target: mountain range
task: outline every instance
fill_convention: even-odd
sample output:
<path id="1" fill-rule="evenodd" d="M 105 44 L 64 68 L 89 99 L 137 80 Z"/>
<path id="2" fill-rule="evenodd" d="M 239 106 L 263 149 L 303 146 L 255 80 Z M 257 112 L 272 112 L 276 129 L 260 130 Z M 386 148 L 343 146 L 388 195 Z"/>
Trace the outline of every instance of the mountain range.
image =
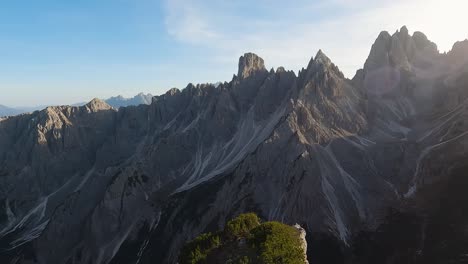
<path id="1" fill-rule="evenodd" d="M 18 115 L 24 113 L 32 112 L 45 108 L 45 106 L 31 107 L 10 107 L 2 105 L 0 105 L 0 117 L 13 116 Z"/>
<path id="2" fill-rule="evenodd" d="M 217 84 L 190 84 L 182 90 L 172 89 L 162 95 L 153 97 L 151 104 L 116 108 L 97 98 L 80 107 L 65 106 L 51 107 L 29 114 L 0 119 L 0 263 L 120 263 L 176 263 L 182 246 L 201 233 L 221 230 L 225 222 L 244 212 L 255 212 L 263 219 L 301 225 L 307 233 L 309 263 L 465 263 L 468 259 L 468 196 L 464 193 L 468 187 L 468 122 L 468 40 L 455 43 L 450 53 L 439 53 L 436 45 L 419 31 L 411 35 L 404 26 L 393 34 L 384 31 L 379 34 L 362 69 L 351 79 L 347 79 L 335 64 L 320 50 L 298 74 L 282 68 L 266 70 L 263 59 L 251 52 L 240 57 L 238 71 L 231 81 Z"/>
<path id="3" fill-rule="evenodd" d="M 3 105 L 0 105 L 0 116 L 10 116 L 15 115 L 17 114 L 17 110 L 13 108 L 8 107 Z"/>
<path id="4" fill-rule="evenodd" d="M 109 105 L 115 108 L 144 104 L 151 105 L 153 95 L 149 94 L 140 93 L 132 98 L 126 98 L 122 96 L 111 97 L 105 100 Z M 14 107 L 16 108 L 0 105 L 0 117 L 8 116 L 12 116 L 20 114 L 32 112 L 40 110 L 46 108 L 46 106 L 28 107 Z M 81 106 L 87 103 L 77 103 L 72 106 Z"/>

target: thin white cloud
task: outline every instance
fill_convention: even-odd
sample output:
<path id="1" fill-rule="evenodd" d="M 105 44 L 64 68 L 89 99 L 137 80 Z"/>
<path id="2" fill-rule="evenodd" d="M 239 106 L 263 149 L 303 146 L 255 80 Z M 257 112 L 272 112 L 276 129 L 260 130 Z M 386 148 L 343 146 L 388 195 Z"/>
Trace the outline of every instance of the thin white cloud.
<path id="1" fill-rule="evenodd" d="M 269 66 L 284 66 L 289 69 L 297 70 L 306 66 L 309 59 L 319 49 L 323 49 L 348 77 L 352 77 L 355 71 L 362 66 L 368 54 L 371 45 L 381 30 L 387 30 L 392 33 L 403 25 L 407 25 L 410 30 L 417 30 L 426 33 L 428 37 L 439 45 L 439 49 L 443 51 L 449 50 L 454 42 L 468 37 L 464 12 L 468 9 L 468 2 L 464 0 L 447 0 L 443 2 L 436 0 L 414 0 L 410 1 L 400 0 L 393 1 L 347 0 L 319 1 L 303 1 L 291 3 L 283 6 L 274 1 L 260 1 L 260 14 L 256 17 L 255 10 L 241 9 L 249 6 L 239 2 L 235 4 L 212 0 L 207 1 L 170 0 L 166 2 L 166 26 L 169 33 L 179 41 L 208 48 L 212 51 L 212 59 L 222 65 L 233 65 L 242 53 L 250 51 L 255 52 L 264 58 Z"/>
<path id="2" fill-rule="evenodd" d="M 195 44 L 207 41 L 213 41 L 217 35 L 214 30 L 210 28 L 210 21 L 204 18 L 203 10 L 199 10 L 199 8 L 190 1 L 182 0 L 172 0 L 167 2 L 165 7 L 166 11 L 165 23 L 169 34 L 179 40 Z"/>

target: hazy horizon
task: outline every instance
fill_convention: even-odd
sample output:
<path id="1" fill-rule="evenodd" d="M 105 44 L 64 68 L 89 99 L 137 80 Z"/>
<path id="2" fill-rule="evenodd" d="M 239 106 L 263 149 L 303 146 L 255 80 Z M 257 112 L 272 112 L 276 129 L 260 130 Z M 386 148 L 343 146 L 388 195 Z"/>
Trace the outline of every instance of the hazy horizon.
<path id="1" fill-rule="evenodd" d="M 367 0 L 299 1 L 287 6 L 278 1 L 239 1 L 228 3 L 211 0 L 196 3 L 189 0 L 88 1 L 72 2 L 61 2 L 46 0 L 39 3 L 27 3 L 23 1 L 4 3 L 0 9 L 0 72 L 0 104 L 12 107 L 24 107 L 71 104 L 88 101 L 96 97 L 103 99 L 119 95 L 132 97 L 141 92 L 158 95 L 173 87 L 183 88 L 189 83 L 200 83 L 229 81 L 237 70 L 237 60 L 244 52 L 254 52 L 264 59 L 267 69 L 282 66 L 297 73 L 319 49 L 323 50 L 348 78 L 352 78 L 356 70 L 361 68 L 376 37 L 383 30 L 393 33 L 403 25 L 407 26 L 411 34 L 415 31 L 421 31 L 437 44 L 441 52 L 450 50 L 454 43 L 468 38 L 464 16 L 468 3 L 460 0 L 447 0 L 442 7 L 439 1 L 373 1 Z"/>

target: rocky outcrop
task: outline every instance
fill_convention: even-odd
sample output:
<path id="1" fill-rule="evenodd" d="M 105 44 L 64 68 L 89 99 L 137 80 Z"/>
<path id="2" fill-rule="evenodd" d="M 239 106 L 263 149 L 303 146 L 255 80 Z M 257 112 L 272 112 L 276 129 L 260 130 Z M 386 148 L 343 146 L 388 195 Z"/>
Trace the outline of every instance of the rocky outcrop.
<path id="1" fill-rule="evenodd" d="M 308 260 L 307 259 L 307 247 L 306 232 L 300 225 L 296 224 L 293 226 L 299 231 L 301 242 L 301 246 L 304 252 L 304 254 L 305 264 L 309 264 Z"/>
<path id="2" fill-rule="evenodd" d="M 112 108 L 111 106 L 104 101 L 97 98 L 95 98 L 85 105 L 86 109 L 91 113 L 99 112 L 100 111 L 111 110 Z"/>
<path id="3" fill-rule="evenodd" d="M 240 57 L 238 74 L 229 83 L 189 85 L 183 90 L 172 89 L 163 95 L 154 97 L 151 104 L 115 109 L 98 99 L 80 107 L 52 107 L 30 114 L 3 119 L 0 123 L 0 245 L 7 250 L 0 254 L 4 263 L 174 263 L 183 243 L 203 232 L 217 230 L 232 216 L 248 211 L 255 211 L 264 219 L 301 224 L 307 231 L 308 249 L 311 263 L 320 263 L 320 256 L 332 248 L 338 248 L 329 256 L 336 257 L 351 251 L 357 245 L 381 245 L 357 236 L 363 233 L 377 234 L 379 240 L 399 244 L 398 239 L 392 236 L 394 223 L 410 223 L 387 215 L 388 208 L 413 215 L 422 222 L 410 221 L 414 235 L 404 252 L 385 251 L 379 256 L 357 253 L 345 258 L 358 263 L 416 263 L 429 258 L 433 252 L 443 251 L 442 245 L 422 237 L 450 239 L 442 234 L 435 235 L 437 223 L 451 222 L 441 212 L 430 211 L 424 197 L 435 200 L 442 195 L 450 195 L 450 189 L 437 185 L 463 181 L 458 178 L 466 157 L 467 73 L 463 42 L 447 54 L 439 54 L 434 44 L 421 33 L 409 34 L 405 27 L 392 35 L 383 31 L 377 39 L 364 66 L 352 80 L 348 80 L 321 50 L 298 75 L 283 68 L 267 72 L 262 59 L 251 53 Z M 462 249 L 453 248 L 451 255 L 463 254 Z M 451 207 L 455 199 L 447 198 L 444 204 Z M 465 227 L 461 221 L 454 225 L 461 230 Z M 462 231 L 457 239 L 468 239 Z M 321 250 L 323 244 L 336 246 Z M 447 209 L 451 216 L 457 212 Z"/>
<path id="4" fill-rule="evenodd" d="M 408 34 L 408 30 L 405 26 L 392 35 L 385 31 L 381 32 L 376 41 L 372 46 L 369 56 L 364 66 L 364 71 L 367 72 L 371 70 L 375 70 L 381 67 L 395 67 L 406 70 L 411 70 L 415 67 L 429 67 L 435 59 L 440 56 L 436 45 L 432 42 L 421 32 L 415 32 L 412 36 Z"/>
<path id="5" fill-rule="evenodd" d="M 244 79 L 249 77 L 257 72 L 264 71 L 266 71 L 263 59 L 252 53 L 247 53 L 242 56 L 239 58 L 238 76 L 240 79 Z"/>

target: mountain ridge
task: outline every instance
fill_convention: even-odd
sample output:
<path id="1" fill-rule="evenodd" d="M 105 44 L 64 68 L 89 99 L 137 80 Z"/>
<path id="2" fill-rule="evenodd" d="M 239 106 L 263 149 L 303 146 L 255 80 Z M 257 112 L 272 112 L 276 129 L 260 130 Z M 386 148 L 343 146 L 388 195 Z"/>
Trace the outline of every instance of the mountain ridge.
<path id="1" fill-rule="evenodd" d="M 184 242 L 204 232 L 218 229 L 234 215 L 248 211 L 256 212 L 265 219 L 301 224 L 312 237 L 325 237 L 343 249 L 363 244 L 370 248 L 373 243 L 355 237 L 360 233 L 384 229 L 382 241 L 396 242 L 386 225 L 395 223 L 386 213 L 388 207 L 411 212 L 417 220 L 425 214 L 443 223 L 449 221 L 430 208 L 423 197 L 438 198 L 426 192 L 446 193 L 444 185 L 433 184 L 458 179 L 452 172 L 462 168 L 468 142 L 465 136 L 468 127 L 463 121 L 468 113 L 466 92 L 468 61 L 463 42 L 456 47 L 457 55 L 433 53 L 432 44 L 419 33 L 411 35 L 403 28 L 393 35 L 381 33 L 371 49 L 368 61 L 352 80 L 346 79 L 336 65 L 320 50 L 298 74 L 281 68 L 268 72 L 262 59 L 250 52 L 240 58 L 238 73 L 232 80 L 218 85 L 190 84 L 182 90 L 172 89 L 160 96 L 154 97 L 151 104 L 113 109 L 96 100 L 82 107 L 52 107 L 32 114 L 4 119 L 0 123 L 1 199 L 4 203 L 0 243 L 11 248 L 6 260 L 21 259 L 21 263 L 28 263 L 33 255 L 37 263 L 152 263 L 174 263 Z M 421 234 L 413 230 L 416 242 L 408 246 L 408 255 L 389 249 L 378 256 L 378 261 L 430 260 L 433 253 L 443 249 L 429 239 L 428 247 L 438 250 L 420 252 Z M 351 256 L 359 263 L 376 263 L 372 256 L 363 253 Z M 421 223 L 420 230 L 430 237 L 435 232 L 433 226 Z M 319 250 L 309 242 L 313 262 Z M 347 254 L 337 249 L 334 255 Z M 449 252 L 456 257 L 463 252 Z M 456 223 L 461 230 L 464 224 Z"/>
<path id="2" fill-rule="evenodd" d="M 131 98 L 126 98 L 121 95 L 109 98 L 104 100 L 108 104 L 115 108 L 130 106 L 136 106 L 142 104 L 151 104 L 153 95 L 149 94 L 140 93 L 135 96 Z M 13 116 L 21 114 L 29 113 L 41 110 L 46 108 L 48 106 L 26 107 L 16 107 L 14 108 L 0 105 L 0 117 Z M 71 104 L 71 106 L 81 106 L 87 103 L 74 103 L 76 104 Z"/>

